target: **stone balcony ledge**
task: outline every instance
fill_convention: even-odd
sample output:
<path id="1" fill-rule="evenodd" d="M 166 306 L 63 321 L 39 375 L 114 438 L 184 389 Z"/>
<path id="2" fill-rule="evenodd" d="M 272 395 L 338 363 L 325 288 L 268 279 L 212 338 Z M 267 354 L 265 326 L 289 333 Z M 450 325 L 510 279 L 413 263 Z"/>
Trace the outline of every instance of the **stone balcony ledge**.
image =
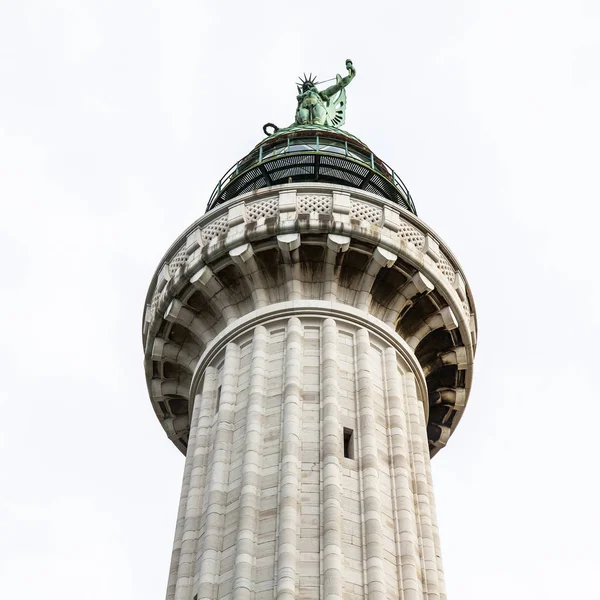
<path id="1" fill-rule="evenodd" d="M 476 341 L 476 318 L 471 293 L 459 264 L 442 240 L 418 217 L 380 196 L 354 188 L 314 182 L 269 187 L 237 197 L 209 212 L 189 227 L 167 251 L 152 280 L 144 308 L 143 331 L 148 386 L 154 409 L 171 439 L 184 451 L 186 442 L 187 406 L 192 373 L 211 341 L 243 315 L 278 303 L 312 300 L 329 302 L 337 311 L 348 305 L 381 322 L 411 347 L 426 376 L 429 395 L 429 439 L 431 455 L 443 447 L 462 416 L 470 390 Z"/>

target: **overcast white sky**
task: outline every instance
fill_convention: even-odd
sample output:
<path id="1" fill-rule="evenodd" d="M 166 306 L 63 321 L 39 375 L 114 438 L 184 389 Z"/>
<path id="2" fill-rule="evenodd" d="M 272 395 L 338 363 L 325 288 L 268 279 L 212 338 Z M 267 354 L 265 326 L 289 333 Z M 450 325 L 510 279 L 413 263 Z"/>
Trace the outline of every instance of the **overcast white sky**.
<path id="1" fill-rule="evenodd" d="M 598 598 L 600 482 L 598 465 L 600 294 L 598 271 L 600 100 L 600 2 L 590 1 L 268 2 L 2 0 L 0 6 L 0 247 L 3 257 L 0 368 L 3 383 L 0 446 L 0 594 L 14 600 L 163 600 L 184 459 L 166 438 L 150 407 L 142 370 L 141 315 L 147 286 L 164 251 L 187 225 L 201 215 L 217 178 L 262 138 L 261 126 L 269 120 L 283 127 L 294 119 L 296 75 L 309 70 L 325 79 L 344 72 L 344 59 L 352 58 L 359 74 L 349 88 L 346 129 L 360 137 L 400 174 L 412 192 L 419 213 L 451 247 L 465 268 L 478 308 L 480 335 L 474 386 L 468 410 L 450 444 L 433 461 L 444 560 L 450 600 Z"/>

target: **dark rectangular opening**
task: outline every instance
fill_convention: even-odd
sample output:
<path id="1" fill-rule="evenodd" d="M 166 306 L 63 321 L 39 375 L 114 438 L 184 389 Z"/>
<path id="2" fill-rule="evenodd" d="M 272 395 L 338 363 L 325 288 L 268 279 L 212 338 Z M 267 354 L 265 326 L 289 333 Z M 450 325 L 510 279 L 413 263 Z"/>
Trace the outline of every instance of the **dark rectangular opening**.
<path id="1" fill-rule="evenodd" d="M 221 394 L 222 386 L 219 386 L 217 390 L 216 406 L 215 413 L 218 413 L 220 405 Z"/>
<path id="2" fill-rule="evenodd" d="M 343 428 L 344 450 L 344 458 L 354 459 L 354 434 L 353 430 L 348 428 Z"/>

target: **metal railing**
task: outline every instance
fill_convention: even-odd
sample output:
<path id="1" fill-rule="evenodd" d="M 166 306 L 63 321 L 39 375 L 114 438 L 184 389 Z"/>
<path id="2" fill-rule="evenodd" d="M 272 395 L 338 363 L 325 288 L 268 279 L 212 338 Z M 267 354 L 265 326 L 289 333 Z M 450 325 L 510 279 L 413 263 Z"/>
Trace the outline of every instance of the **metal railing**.
<path id="1" fill-rule="evenodd" d="M 369 185 L 375 193 L 400 204 L 416 215 L 416 210 L 409 191 L 405 184 L 392 168 L 364 147 L 358 146 L 351 141 L 322 135 L 311 136 L 304 134 L 300 137 L 289 137 L 271 141 L 268 139 L 244 158 L 231 167 L 219 181 L 215 187 L 208 202 L 207 211 L 227 200 L 226 190 L 232 183 L 248 180 L 247 187 L 235 195 L 251 190 L 271 185 L 288 181 L 272 181 L 271 174 L 293 168 L 300 173 L 304 171 L 307 177 L 313 176 L 318 179 L 319 163 L 317 157 L 314 164 L 304 166 L 300 163 L 269 171 L 269 166 L 285 157 L 302 156 L 327 157 L 338 160 L 335 166 L 328 165 L 329 179 L 336 179 L 336 169 L 339 175 L 346 174 L 338 179 L 341 184 L 369 190 Z M 360 184 L 352 183 L 357 181 L 363 178 Z M 393 190 L 385 189 L 392 185 Z M 253 172 L 257 175 L 253 181 Z M 259 178 L 263 182 L 259 186 Z M 380 185 L 387 181 L 387 185 Z"/>

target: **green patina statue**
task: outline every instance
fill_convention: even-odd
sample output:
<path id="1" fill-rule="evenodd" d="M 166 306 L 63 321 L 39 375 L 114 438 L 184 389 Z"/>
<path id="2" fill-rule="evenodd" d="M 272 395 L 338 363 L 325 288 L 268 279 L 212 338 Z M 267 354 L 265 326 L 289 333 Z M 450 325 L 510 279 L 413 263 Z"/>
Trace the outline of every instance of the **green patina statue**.
<path id="1" fill-rule="evenodd" d="M 295 125 L 303 125 L 307 124 L 339 127 L 345 123 L 346 97 L 345 88 L 357 74 L 350 58 L 345 62 L 349 74 L 343 78 L 338 74 L 336 78 L 336 83 L 320 92 L 316 87 L 316 76 L 304 77 L 297 86 L 298 90 Z"/>
<path id="2" fill-rule="evenodd" d="M 349 74 L 343 78 L 338 74 L 335 78 L 336 83 L 322 91 L 317 90 L 316 85 L 333 79 L 317 82 L 317 77 L 311 75 L 307 78 L 305 74 L 297 86 L 298 90 L 296 116 L 295 121 L 290 127 L 305 125 L 318 125 L 333 127 L 340 127 L 345 123 L 346 103 L 346 94 L 345 89 L 356 75 L 356 71 L 351 60 L 347 59 L 345 64 Z M 263 126 L 264 133 L 268 136 L 275 134 L 280 129 L 274 123 L 268 123 Z"/>

